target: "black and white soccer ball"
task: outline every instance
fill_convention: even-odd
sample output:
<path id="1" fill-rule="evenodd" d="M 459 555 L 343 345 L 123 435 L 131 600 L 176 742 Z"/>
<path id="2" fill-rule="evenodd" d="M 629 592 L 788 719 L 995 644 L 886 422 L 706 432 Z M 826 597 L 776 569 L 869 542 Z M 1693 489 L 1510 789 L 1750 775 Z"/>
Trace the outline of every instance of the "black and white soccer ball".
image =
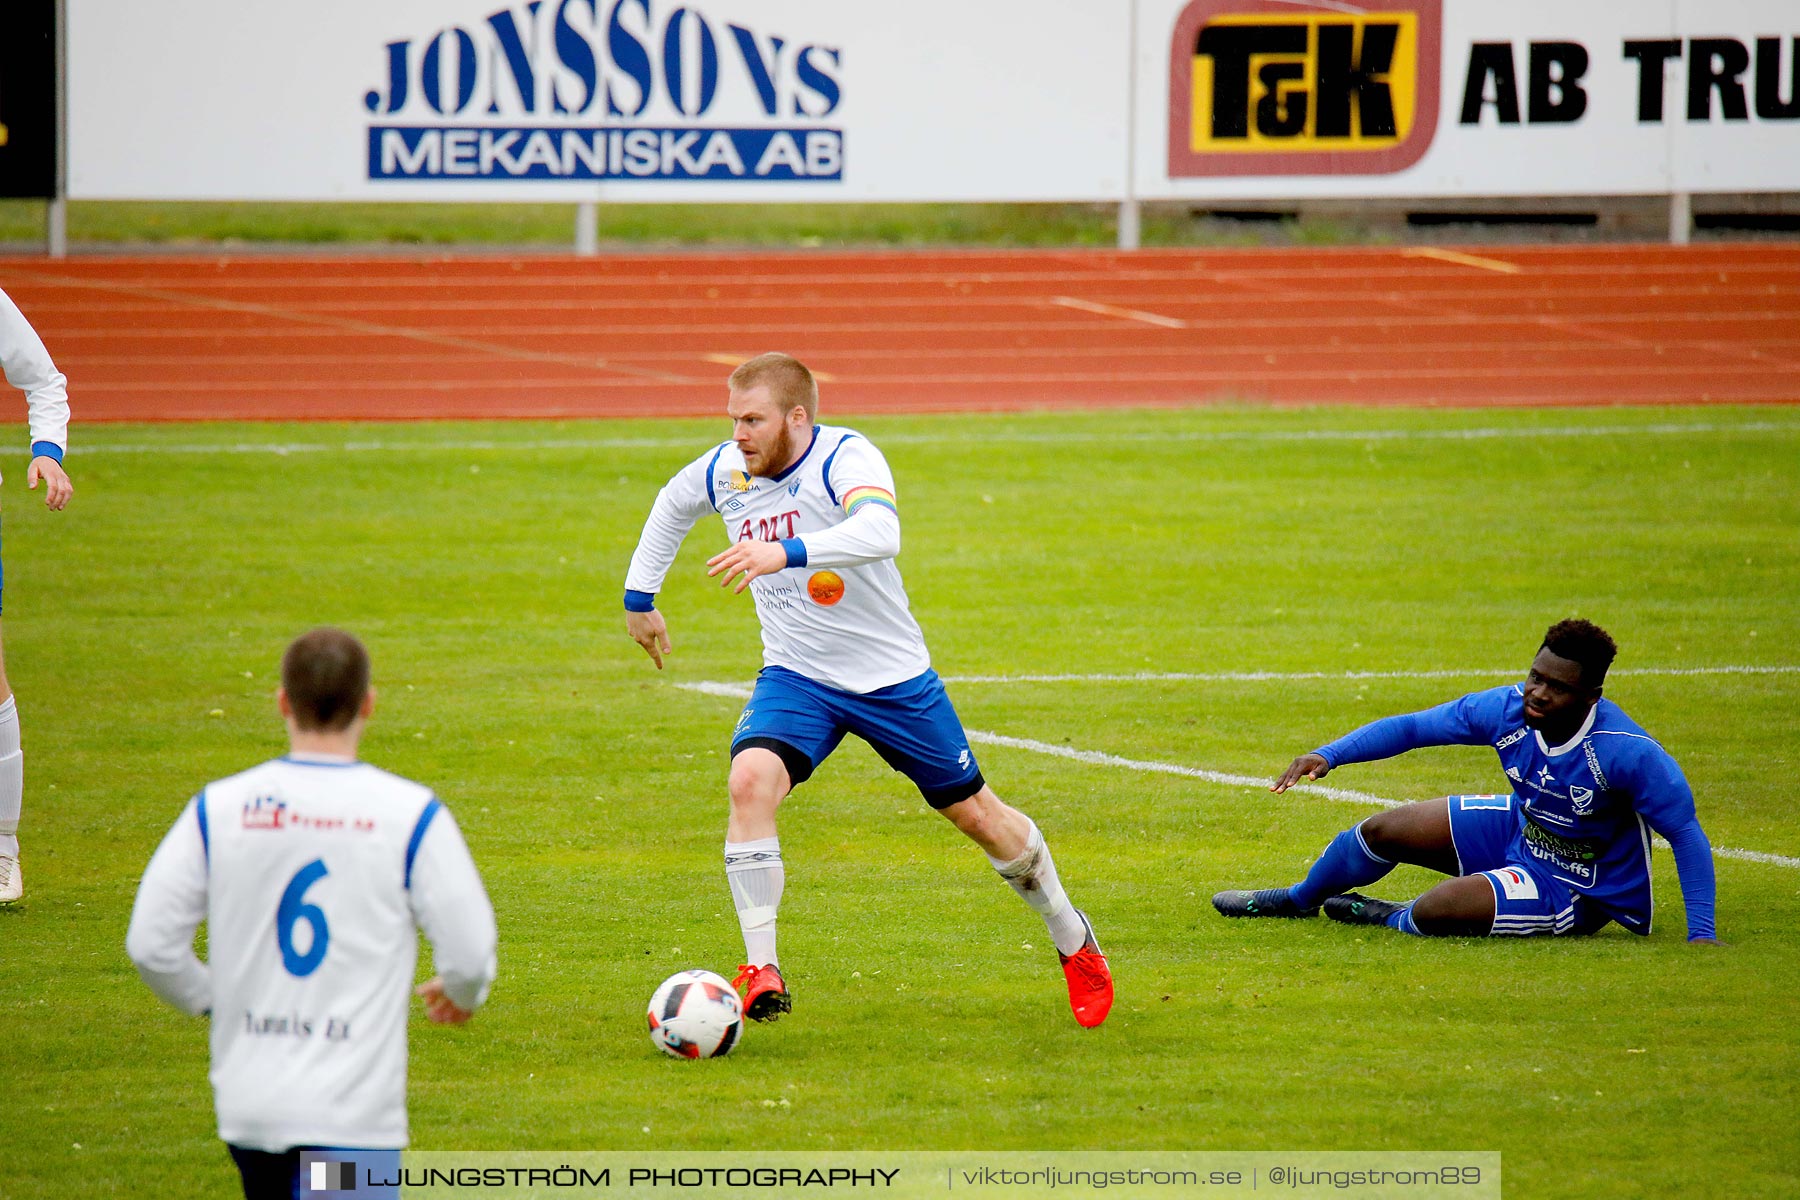
<path id="1" fill-rule="evenodd" d="M 682 1058 L 702 1058 L 726 1055 L 737 1042 L 743 1027 L 743 1005 L 735 989 L 722 977 L 707 970 L 695 969 L 679 972 L 663 982 L 651 997 L 647 1013 L 650 1038 L 656 1046 L 671 1056 Z"/>

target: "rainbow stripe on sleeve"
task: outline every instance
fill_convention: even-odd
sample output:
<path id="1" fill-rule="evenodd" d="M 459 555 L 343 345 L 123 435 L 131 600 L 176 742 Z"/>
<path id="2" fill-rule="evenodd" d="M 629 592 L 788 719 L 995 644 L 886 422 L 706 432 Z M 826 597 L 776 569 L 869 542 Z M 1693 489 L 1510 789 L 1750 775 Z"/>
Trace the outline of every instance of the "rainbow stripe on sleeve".
<path id="1" fill-rule="evenodd" d="M 847 516 L 852 515 L 865 504 L 877 504 L 897 513 L 897 506 L 891 493 L 881 488 L 873 486 L 862 486 L 851 489 L 844 497 L 842 506 Z"/>

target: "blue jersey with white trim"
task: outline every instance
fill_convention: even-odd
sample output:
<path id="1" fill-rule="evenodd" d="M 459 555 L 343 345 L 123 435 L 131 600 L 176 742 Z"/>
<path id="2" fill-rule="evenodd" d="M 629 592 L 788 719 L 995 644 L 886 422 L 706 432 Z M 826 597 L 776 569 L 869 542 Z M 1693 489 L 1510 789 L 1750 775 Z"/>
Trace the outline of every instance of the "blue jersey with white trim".
<path id="1" fill-rule="evenodd" d="M 1672 756 L 1610 700 L 1600 698 L 1577 733 L 1564 745 L 1552 746 L 1525 724 L 1522 686 L 1509 685 L 1467 695 L 1434 708 L 1373 722 L 1316 751 L 1333 766 L 1380 759 L 1424 746 L 1492 744 L 1519 801 L 1520 829 L 1508 856 L 1530 861 L 1608 909 L 1628 929 L 1647 934 L 1651 920 L 1650 830 L 1668 837 L 1697 822 L 1692 789 Z"/>

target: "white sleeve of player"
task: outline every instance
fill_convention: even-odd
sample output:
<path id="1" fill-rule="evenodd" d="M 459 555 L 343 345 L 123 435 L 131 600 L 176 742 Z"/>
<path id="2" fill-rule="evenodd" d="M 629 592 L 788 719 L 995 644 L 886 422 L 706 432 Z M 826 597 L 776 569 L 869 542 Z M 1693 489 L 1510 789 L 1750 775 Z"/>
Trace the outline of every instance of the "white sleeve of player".
<path id="1" fill-rule="evenodd" d="M 9 383 L 27 394 L 31 442 L 49 441 L 66 451 L 69 414 L 65 376 L 58 371 L 41 339 L 10 297 L 0 290 L 0 364 Z"/>
<path id="2" fill-rule="evenodd" d="M 195 799 L 190 801 L 153 856 L 139 885 L 126 940 L 127 951 L 146 984 L 163 1000 L 194 1016 L 208 1011 L 213 1003 L 210 971 L 194 952 L 195 933 L 207 910 L 207 871 L 206 850 Z"/>
<path id="3" fill-rule="evenodd" d="M 626 590 L 655 594 L 660 591 L 685 537 L 702 517 L 714 511 L 707 488 L 707 475 L 717 452 L 715 447 L 675 474 L 660 492 L 647 519 L 629 567 L 625 584 Z"/>
<path id="4" fill-rule="evenodd" d="M 477 868 L 454 819 L 447 808 L 440 808 L 427 828 L 413 862 L 410 883 L 411 904 L 414 918 L 432 945 L 434 970 L 443 980 L 445 994 L 461 1008 L 474 1012 L 486 999 L 497 972 L 497 931 L 493 910 Z"/>
<path id="5" fill-rule="evenodd" d="M 827 530 L 809 533 L 800 539 L 806 546 L 806 567 L 850 567 L 891 559 L 898 555 L 901 543 L 899 519 L 895 510 L 868 502 L 839 524 Z"/>
<path id="6" fill-rule="evenodd" d="M 881 453 L 864 438 L 859 436 L 845 440 L 833 457 L 829 485 L 842 506 L 847 509 L 847 519 L 828 529 L 803 536 L 808 567 L 856 566 L 896 558 L 901 548 L 900 525 L 894 498 L 895 487 L 891 472 Z"/>

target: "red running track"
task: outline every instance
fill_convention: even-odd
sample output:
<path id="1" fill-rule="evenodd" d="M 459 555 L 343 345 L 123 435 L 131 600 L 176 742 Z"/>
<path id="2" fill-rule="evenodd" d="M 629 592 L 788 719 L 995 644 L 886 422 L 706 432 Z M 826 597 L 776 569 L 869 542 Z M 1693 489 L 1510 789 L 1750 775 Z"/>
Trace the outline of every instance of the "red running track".
<path id="1" fill-rule="evenodd" d="M 69 379 L 81 420 L 467 418 L 712 415 L 722 412 L 729 366 L 761 350 L 786 349 L 820 372 L 828 410 L 841 413 L 1208 404 L 1561 405 L 1800 402 L 1800 245 L 1740 244 L 1693 247 L 935 252 L 619 255 L 604 257 L 158 257 L 0 260 L 0 284 L 30 316 Z"/>

